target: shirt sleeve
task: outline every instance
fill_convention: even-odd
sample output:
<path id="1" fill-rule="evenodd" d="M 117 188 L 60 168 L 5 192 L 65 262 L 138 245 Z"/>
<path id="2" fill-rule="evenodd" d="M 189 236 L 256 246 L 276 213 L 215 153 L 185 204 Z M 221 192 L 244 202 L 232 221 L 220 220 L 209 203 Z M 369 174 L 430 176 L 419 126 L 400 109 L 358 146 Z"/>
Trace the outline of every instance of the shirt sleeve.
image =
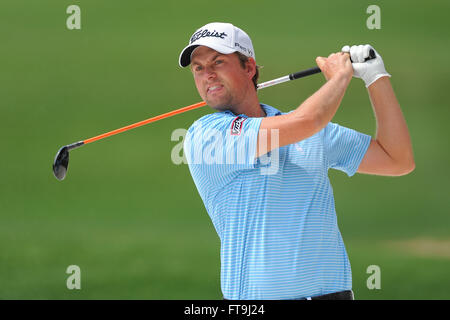
<path id="1" fill-rule="evenodd" d="M 355 174 L 363 158 L 366 153 L 371 141 L 371 136 L 359 132 L 330 122 L 323 130 L 323 140 L 325 153 L 326 159 L 327 157 L 328 168 L 336 169 L 344 172 L 350 177 Z"/>
<path id="2" fill-rule="evenodd" d="M 184 151 L 192 177 L 203 200 L 211 199 L 215 193 L 229 183 L 243 170 L 255 169 L 257 163 L 255 159 L 258 134 L 260 125 L 262 118 L 250 118 L 242 116 L 236 116 L 220 112 L 207 115 L 198 120 L 189 128 L 184 140 Z"/>

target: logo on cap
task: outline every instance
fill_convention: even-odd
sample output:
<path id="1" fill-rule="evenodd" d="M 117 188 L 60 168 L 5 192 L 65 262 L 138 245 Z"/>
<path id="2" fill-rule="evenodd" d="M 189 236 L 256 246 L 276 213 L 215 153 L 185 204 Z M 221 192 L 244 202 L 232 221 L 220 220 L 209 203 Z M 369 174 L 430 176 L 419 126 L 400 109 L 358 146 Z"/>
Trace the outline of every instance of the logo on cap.
<path id="1" fill-rule="evenodd" d="M 229 23 L 213 22 L 215 23 L 210 23 L 196 30 L 191 36 L 189 40 L 189 44 L 181 51 L 179 58 L 179 66 L 184 67 L 189 66 L 192 53 L 199 46 L 205 46 L 210 48 L 223 54 L 230 54 L 237 51 L 249 57 L 255 58 L 253 46 L 250 38 L 245 32 Z"/>
<path id="2" fill-rule="evenodd" d="M 215 30 L 213 31 L 212 32 L 207 29 L 203 29 L 205 30 L 200 30 L 193 34 L 190 40 L 190 44 L 200 39 L 200 38 L 209 37 L 214 37 L 223 39 L 228 36 L 227 35 L 225 32 L 220 33 Z"/>
<path id="3" fill-rule="evenodd" d="M 241 43 L 236 42 L 235 44 L 235 48 L 236 47 L 241 49 L 241 51 L 246 52 L 248 52 L 246 53 L 250 56 L 253 56 L 253 52 L 248 48 L 245 47 L 240 44 Z"/>

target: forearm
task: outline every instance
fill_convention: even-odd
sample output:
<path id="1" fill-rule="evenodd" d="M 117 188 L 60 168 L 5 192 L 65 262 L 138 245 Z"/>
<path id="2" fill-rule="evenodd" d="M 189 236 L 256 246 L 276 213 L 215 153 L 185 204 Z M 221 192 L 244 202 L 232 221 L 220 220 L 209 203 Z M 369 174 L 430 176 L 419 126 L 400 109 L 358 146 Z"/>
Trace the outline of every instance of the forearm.
<path id="1" fill-rule="evenodd" d="M 414 160 L 412 146 L 408 128 L 399 104 L 396 98 L 395 94 L 388 77 L 382 77 L 368 87 L 369 95 L 376 119 L 376 135 L 375 139 L 394 162 L 401 166 L 414 166 Z"/>
<path id="2" fill-rule="evenodd" d="M 329 80 L 317 91 L 300 105 L 297 109 L 292 112 L 292 116 L 301 119 L 308 118 L 311 122 L 313 131 L 311 135 L 319 131 L 329 123 L 334 116 L 344 96 L 346 90 L 351 79 L 348 75 L 343 74 L 339 74 Z"/>
<path id="3" fill-rule="evenodd" d="M 318 132 L 328 124 L 335 114 L 342 100 L 353 73 L 350 59 L 345 55 L 340 53 L 338 54 L 332 54 L 327 58 L 317 57 L 316 61 L 319 67 L 328 81 L 316 92 L 291 113 L 273 117 L 266 117 L 262 119 L 258 137 L 257 156 L 264 154 L 273 149 L 297 142 L 307 138 Z M 275 143 L 272 143 L 272 133 L 274 129 L 276 133 Z"/>

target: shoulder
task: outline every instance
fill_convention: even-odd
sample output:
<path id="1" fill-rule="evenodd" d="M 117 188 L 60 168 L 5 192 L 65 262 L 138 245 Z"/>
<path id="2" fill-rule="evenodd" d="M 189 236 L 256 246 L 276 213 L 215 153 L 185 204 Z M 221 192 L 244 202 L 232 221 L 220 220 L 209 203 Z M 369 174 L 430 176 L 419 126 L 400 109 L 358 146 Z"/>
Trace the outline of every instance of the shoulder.
<path id="1" fill-rule="evenodd" d="M 343 133 L 342 131 L 343 127 L 336 123 L 330 122 L 319 131 L 302 141 L 309 144 L 325 146 L 333 142 L 333 141 L 337 141 L 343 138 Z"/>
<path id="2" fill-rule="evenodd" d="M 209 142 L 209 138 L 213 136 L 217 137 L 218 135 L 223 138 L 227 129 L 231 128 L 233 120 L 237 117 L 231 114 L 224 112 L 216 112 L 209 114 L 205 115 L 193 122 L 191 126 L 187 130 L 184 143 L 186 147 L 190 145 L 195 141 L 203 137 L 209 137 L 205 140 Z"/>
<path id="3" fill-rule="evenodd" d="M 208 114 L 203 116 L 197 120 L 189 127 L 188 132 L 191 132 L 196 129 L 200 127 L 205 129 L 212 128 L 218 129 L 224 125 L 230 122 L 237 117 L 233 115 L 228 113 L 222 112 L 214 112 L 216 113 Z"/>
<path id="4" fill-rule="evenodd" d="M 337 123 L 329 122 L 321 131 L 322 135 L 325 137 L 337 139 L 335 138 L 352 138 L 355 136 L 365 135 L 364 134 L 354 129 L 341 125 Z"/>
<path id="5" fill-rule="evenodd" d="M 318 133 L 323 137 L 332 136 L 339 134 L 340 134 L 343 129 L 348 129 L 336 123 L 330 122 Z"/>
<path id="6" fill-rule="evenodd" d="M 324 132 L 326 130 L 330 131 L 328 130 L 336 130 L 340 128 L 341 126 L 339 124 L 331 122 L 330 122 L 323 128 Z"/>

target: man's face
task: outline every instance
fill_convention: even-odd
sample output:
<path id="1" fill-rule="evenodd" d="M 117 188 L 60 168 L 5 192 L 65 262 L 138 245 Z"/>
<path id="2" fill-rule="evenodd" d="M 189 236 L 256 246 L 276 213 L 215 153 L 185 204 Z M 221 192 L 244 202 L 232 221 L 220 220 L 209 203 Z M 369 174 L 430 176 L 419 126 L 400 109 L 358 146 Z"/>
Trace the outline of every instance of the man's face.
<path id="1" fill-rule="evenodd" d="M 230 109 L 244 100 L 247 90 L 252 89 L 253 85 L 251 81 L 252 74 L 246 69 L 242 68 L 239 58 L 236 54 L 222 54 L 210 48 L 201 46 L 195 49 L 191 57 L 191 68 L 197 89 L 201 97 L 211 107 L 218 110 Z"/>

